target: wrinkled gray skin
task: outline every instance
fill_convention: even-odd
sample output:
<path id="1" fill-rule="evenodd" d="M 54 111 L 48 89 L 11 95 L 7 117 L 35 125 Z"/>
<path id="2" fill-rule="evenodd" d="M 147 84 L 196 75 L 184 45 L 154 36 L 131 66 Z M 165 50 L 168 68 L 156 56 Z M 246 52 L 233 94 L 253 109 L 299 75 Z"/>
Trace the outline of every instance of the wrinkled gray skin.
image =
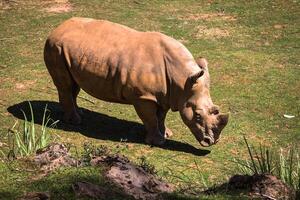
<path id="1" fill-rule="evenodd" d="M 209 91 L 209 85 L 210 79 L 206 59 L 195 60 L 188 50 L 179 42 L 163 34 L 155 32 L 140 32 L 121 25 L 106 21 L 86 18 L 72 18 L 59 25 L 49 36 L 46 42 L 44 52 L 45 63 L 49 72 L 58 91 L 59 101 L 64 111 L 64 121 L 75 124 L 80 124 L 81 118 L 76 99 L 80 89 L 97 98 L 106 101 L 133 105 L 138 115 L 144 123 L 147 133 L 145 140 L 148 144 L 161 145 L 165 142 L 165 138 L 173 134 L 165 125 L 165 118 L 168 110 L 179 111 L 182 119 L 202 146 L 209 146 L 216 143 L 219 139 L 220 133 L 227 123 L 228 115 L 220 114 L 218 107 L 213 104 Z"/>

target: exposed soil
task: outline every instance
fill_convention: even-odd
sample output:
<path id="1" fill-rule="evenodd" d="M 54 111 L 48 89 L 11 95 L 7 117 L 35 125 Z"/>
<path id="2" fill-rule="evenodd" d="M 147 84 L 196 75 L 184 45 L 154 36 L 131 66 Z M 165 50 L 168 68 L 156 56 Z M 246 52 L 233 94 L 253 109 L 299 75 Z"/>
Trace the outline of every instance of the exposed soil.
<path id="1" fill-rule="evenodd" d="M 55 1 L 51 1 L 50 7 L 45 8 L 44 10 L 51 13 L 60 13 L 69 12 L 73 10 L 72 4 L 67 0 L 53 0 Z"/>
<path id="2" fill-rule="evenodd" d="M 32 87 L 36 82 L 36 80 L 25 80 L 27 81 L 20 82 L 15 84 L 15 88 L 20 91 L 27 90 L 27 89 Z"/>
<path id="3" fill-rule="evenodd" d="M 228 37 L 229 35 L 229 31 L 223 29 L 217 28 L 208 28 L 204 26 L 198 26 L 197 29 L 197 31 L 195 35 L 196 38 L 217 38 Z"/>
<path id="4" fill-rule="evenodd" d="M 202 13 L 199 13 L 195 14 L 191 14 L 187 16 L 181 17 L 179 18 L 182 20 L 193 20 L 195 21 L 200 20 L 204 20 L 208 21 L 217 20 L 232 21 L 236 21 L 237 19 L 236 17 L 229 15 L 227 15 L 223 13 L 208 13 L 200 14 Z"/>
<path id="5" fill-rule="evenodd" d="M 6 10 L 10 9 L 15 3 L 16 5 L 16 2 L 15 1 L 7 0 L 1 0 L 0 3 L 0 13 L 5 11 Z"/>
<path id="6" fill-rule="evenodd" d="M 54 143 L 54 144 L 48 146 L 43 149 L 39 150 L 34 158 L 34 162 L 41 167 L 39 168 L 46 173 L 53 170 L 63 166 L 77 166 L 78 162 L 75 158 L 71 157 L 70 153 L 69 153 L 67 148 L 62 144 L 58 144 Z"/>
<path id="7" fill-rule="evenodd" d="M 246 175 L 235 175 L 230 178 L 228 182 L 217 187 L 212 188 L 204 192 L 207 194 L 212 194 L 217 193 L 221 191 L 228 190 L 225 192 L 237 191 L 241 191 L 247 195 L 251 198 L 255 198 L 273 200 L 292 200 L 296 199 L 296 195 L 294 190 L 288 186 L 275 176 L 268 174 L 261 174 L 252 176 Z"/>
<path id="8" fill-rule="evenodd" d="M 92 161 L 93 165 L 107 165 L 108 167 L 104 173 L 104 177 L 108 180 L 108 182 L 114 185 L 126 194 L 136 199 L 150 200 L 155 199 L 160 199 L 162 193 L 169 193 L 174 191 L 174 187 L 170 184 L 164 182 L 152 174 L 150 174 L 143 169 L 143 168 L 132 163 L 126 158 L 118 155 L 108 156 L 93 159 Z"/>

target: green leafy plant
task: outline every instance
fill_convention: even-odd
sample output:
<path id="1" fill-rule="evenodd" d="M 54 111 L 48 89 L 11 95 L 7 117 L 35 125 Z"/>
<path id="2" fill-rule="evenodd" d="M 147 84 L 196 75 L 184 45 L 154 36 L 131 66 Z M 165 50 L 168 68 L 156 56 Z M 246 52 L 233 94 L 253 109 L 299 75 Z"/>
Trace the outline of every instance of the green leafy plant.
<path id="1" fill-rule="evenodd" d="M 19 156 L 22 157 L 30 155 L 34 153 L 39 149 L 45 147 L 50 142 L 51 138 L 47 131 L 49 128 L 55 127 L 59 120 L 55 121 L 51 119 L 49 115 L 47 115 L 48 110 L 46 104 L 44 111 L 40 130 L 38 131 L 35 125 L 35 120 L 33 111 L 32 106 L 28 101 L 30 110 L 31 120 L 29 121 L 24 111 L 22 111 L 24 117 L 23 128 L 17 127 L 19 121 L 16 121 L 12 128 L 8 132 L 8 143 L 9 149 L 8 158 L 15 158 Z"/>

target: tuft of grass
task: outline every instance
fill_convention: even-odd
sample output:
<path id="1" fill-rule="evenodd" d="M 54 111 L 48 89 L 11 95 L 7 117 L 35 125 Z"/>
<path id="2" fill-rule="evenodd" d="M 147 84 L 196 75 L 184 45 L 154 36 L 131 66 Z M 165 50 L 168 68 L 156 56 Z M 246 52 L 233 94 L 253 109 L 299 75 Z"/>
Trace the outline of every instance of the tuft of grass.
<path id="1" fill-rule="evenodd" d="M 89 166 L 91 161 L 93 157 L 104 156 L 111 154 L 107 146 L 103 145 L 95 145 L 91 143 L 93 142 L 85 142 L 83 145 L 83 152 L 81 154 L 81 162 L 83 166 Z"/>
<path id="2" fill-rule="evenodd" d="M 238 168 L 241 173 L 250 175 L 253 174 L 263 174 L 265 173 L 272 174 L 274 170 L 273 162 L 274 162 L 273 158 L 273 154 L 269 149 L 264 147 L 260 144 L 259 149 L 259 153 L 255 148 L 251 148 L 245 136 L 243 136 L 247 149 L 249 155 L 250 161 L 248 160 L 240 160 L 234 159 L 234 162 L 238 164 L 237 165 Z"/>
<path id="3" fill-rule="evenodd" d="M 51 136 L 47 133 L 48 128 L 52 128 L 55 127 L 59 120 L 53 121 L 47 114 L 48 110 L 46 104 L 44 111 L 42 121 L 41 128 L 38 132 L 35 125 L 34 113 L 31 104 L 32 103 L 28 102 L 30 110 L 31 119 L 29 122 L 28 118 L 23 110 L 21 110 L 24 117 L 23 128 L 17 127 L 19 121 L 16 121 L 12 128 L 8 129 L 8 149 L 9 147 L 8 157 L 9 159 L 14 158 L 28 156 L 35 153 L 39 149 L 43 148 L 47 146 L 51 140 Z"/>
<path id="4" fill-rule="evenodd" d="M 147 172 L 151 174 L 155 175 L 157 174 L 157 170 L 156 170 L 154 165 L 149 162 L 145 156 L 141 156 L 139 159 L 139 164 L 137 164 Z"/>
<path id="5" fill-rule="evenodd" d="M 286 151 L 281 148 L 279 153 L 276 154 L 269 149 L 260 145 L 258 153 L 256 149 L 250 146 L 245 136 L 243 136 L 248 152 L 249 156 L 249 160 L 239 160 L 235 159 L 234 161 L 237 165 L 238 170 L 243 174 L 253 175 L 254 174 L 271 174 L 279 178 L 288 185 L 294 188 L 298 195 L 300 191 L 300 166 L 299 153 L 297 149 L 293 149 L 292 147 Z"/>
<path id="6" fill-rule="evenodd" d="M 293 187 L 296 191 L 299 196 L 300 194 L 300 165 L 299 152 L 293 148 L 289 149 L 285 154 L 283 149 L 281 147 L 279 155 L 279 158 L 277 162 L 276 173 L 279 178 L 289 185 Z"/>

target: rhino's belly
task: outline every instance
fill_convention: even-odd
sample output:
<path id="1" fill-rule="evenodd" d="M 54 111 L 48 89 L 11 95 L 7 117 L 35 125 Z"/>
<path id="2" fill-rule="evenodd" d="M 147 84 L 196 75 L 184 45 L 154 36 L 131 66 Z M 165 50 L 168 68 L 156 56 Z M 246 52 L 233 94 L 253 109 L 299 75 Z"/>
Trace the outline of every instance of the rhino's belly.
<path id="1" fill-rule="evenodd" d="M 131 104 L 130 100 L 125 97 L 123 93 L 125 88 L 126 88 L 126 85 L 122 85 L 118 79 L 118 75 L 117 75 L 113 77 L 107 77 L 103 72 L 99 71 L 96 70 L 91 72 L 90 70 L 80 68 L 80 67 L 76 66 L 72 66 L 70 70 L 70 72 L 73 78 L 80 88 L 90 95 L 101 100 L 118 103 L 127 104 Z"/>

